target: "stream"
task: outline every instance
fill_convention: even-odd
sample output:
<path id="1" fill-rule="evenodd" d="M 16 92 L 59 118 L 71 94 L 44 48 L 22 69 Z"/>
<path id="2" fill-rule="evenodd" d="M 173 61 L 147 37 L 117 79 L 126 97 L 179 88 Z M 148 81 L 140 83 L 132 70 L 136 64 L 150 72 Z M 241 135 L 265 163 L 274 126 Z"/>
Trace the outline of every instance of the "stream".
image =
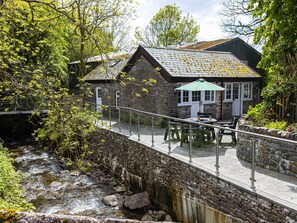
<path id="1" fill-rule="evenodd" d="M 27 145 L 8 149 L 11 155 L 15 160 L 15 165 L 17 170 L 23 172 L 24 176 L 22 184 L 25 191 L 26 200 L 31 203 L 36 207 L 36 212 L 39 212 L 55 214 L 62 214 L 81 215 L 99 218 L 104 218 L 108 217 L 117 218 L 123 218 L 127 216 L 117 207 L 110 207 L 103 204 L 101 200 L 105 195 L 115 194 L 113 187 L 117 185 L 116 181 L 102 171 L 96 179 L 92 178 L 92 177 L 70 169 L 61 164 L 57 158 L 50 153 L 35 145 L 33 146 Z"/>

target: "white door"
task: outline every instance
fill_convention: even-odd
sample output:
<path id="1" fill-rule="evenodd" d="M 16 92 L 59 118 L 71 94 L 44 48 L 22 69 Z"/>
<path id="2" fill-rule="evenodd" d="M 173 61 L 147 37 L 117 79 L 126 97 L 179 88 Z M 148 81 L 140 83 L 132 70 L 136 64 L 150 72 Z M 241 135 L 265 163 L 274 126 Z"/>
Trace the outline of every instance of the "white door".
<path id="1" fill-rule="evenodd" d="M 95 88 L 96 104 L 96 111 L 99 112 L 101 111 L 102 99 L 102 91 L 101 87 L 97 87 Z"/>
<path id="2" fill-rule="evenodd" d="M 241 84 L 239 83 L 234 83 L 233 86 L 233 97 L 232 110 L 232 114 L 233 116 L 237 116 L 242 114 L 242 105 L 241 88 Z"/>
<path id="3" fill-rule="evenodd" d="M 193 103 L 192 102 L 191 109 L 191 118 L 197 118 L 197 114 L 199 111 L 199 103 L 195 103 L 197 102 Z"/>
<path id="4" fill-rule="evenodd" d="M 197 118 L 197 113 L 199 112 L 203 112 L 203 110 L 201 98 L 201 92 L 199 91 L 192 91 L 191 93 L 190 91 L 191 105 L 191 118 Z"/>

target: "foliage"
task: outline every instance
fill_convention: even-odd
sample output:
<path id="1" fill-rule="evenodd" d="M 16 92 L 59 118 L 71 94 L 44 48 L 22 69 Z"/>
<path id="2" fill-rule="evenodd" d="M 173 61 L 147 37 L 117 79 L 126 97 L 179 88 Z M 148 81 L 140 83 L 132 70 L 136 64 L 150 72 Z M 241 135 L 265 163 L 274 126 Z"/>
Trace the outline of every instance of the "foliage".
<path id="1" fill-rule="evenodd" d="M 35 87 L 40 88 L 47 83 L 47 78 L 55 77 L 59 77 L 59 83 L 66 81 L 66 64 L 67 60 L 63 54 L 67 45 L 62 35 L 61 36 L 63 20 L 55 21 L 51 20 L 49 16 L 55 16 L 52 11 L 43 7 L 37 7 L 20 0 L 6 0 L 0 10 L 1 15 L 0 20 L 0 75 L 1 85 L 0 83 L 1 101 L 7 101 L 16 106 L 26 106 L 33 105 L 40 98 L 38 94 L 35 94 Z"/>
<path id="2" fill-rule="evenodd" d="M 296 42 L 297 36 L 296 30 L 297 22 L 297 16 L 296 12 L 297 8 L 296 2 L 293 0 L 280 1 L 276 0 L 251 0 L 250 8 L 253 12 L 253 16 L 259 18 L 262 22 L 255 30 L 255 34 L 254 39 L 256 43 L 263 41 L 264 43 L 261 62 L 260 62 L 259 66 L 268 72 L 269 84 L 263 92 L 264 101 L 273 109 L 276 110 L 278 106 L 283 107 L 284 113 L 286 115 L 292 113 L 293 109 L 296 105 L 295 102 L 297 98 L 296 92 L 297 88 L 297 46 Z M 283 99 L 287 102 L 288 103 L 283 103 Z M 279 117 L 283 119 L 287 117 Z"/>
<path id="3" fill-rule="evenodd" d="M 69 164 L 73 164 L 82 168 L 86 168 L 82 161 L 88 152 L 87 136 L 95 130 L 94 124 L 96 115 L 88 110 L 88 105 L 84 101 L 84 97 L 76 99 L 70 95 L 67 88 L 67 62 L 77 57 L 80 61 L 81 76 L 85 76 L 87 57 L 94 54 L 104 54 L 119 49 L 113 44 L 118 34 L 114 28 L 121 29 L 115 25 L 123 23 L 121 18 L 130 15 L 130 4 L 134 1 L 130 0 L 68 0 L 64 1 L 50 0 L 39 1 L 33 0 L 6 0 L 0 7 L 0 86 L 1 102 L 11 102 L 13 110 L 20 106 L 29 105 L 30 109 L 36 111 L 35 115 L 41 115 L 40 110 L 45 108 L 49 111 L 46 117 L 40 116 L 43 120 L 43 127 L 34 132 L 36 139 L 47 141 L 52 149 L 60 155 L 65 157 Z M 89 93 L 89 88 L 82 83 L 83 94 L 87 97 Z"/>
<path id="4" fill-rule="evenodd" d="M 142 33 L 139 29 L 136 30 L 135 35 L 136 39 L 141 42 L 149 46 L 158 46 L 181 45 L 187 43 L 192 43 L 197 41 L 197 35 L 199 31 L 199 26 L 193 18 L 188 14 L 184 17 L 181 16 L 182 12 L 179 7 L 175 5 L 167 5 L 159 10 L 153 17 L 148 25 Z"/>
<path id="5" fill-rule="evenodd" d="M 27 203 L 24 198 L 23 191 L 19 188 L 21 188 L 20 180 L 21 182 L 21 177 L 20 173 L 17 173 L 14 168 L 12 164 L 12 160 L 8 155 L 6 151 L 3 147 L 1 143 L 0 146 L 0 209 L 12 209 L 20 211 L 25 211 L 32 210 L 33 206 L 32 205 Z"/>
<path id="6" fill-rule="evenodd" d="M 36 140 L 43 140 L 49 143 L 50 148 L 57 154 L 64 158 L 68 165 L 72 165 L 77 167 L 82 170 L 89 168 L 89 163 L 83 160 L 90 153 L 88 141 L 88 136 L 95 131 L 95 124 L 99 117 L 88 108 L 88 104 L 83 104 L 83 100 L 79 99 L 63 98 L 63 100 L 58 103 L 53 103 L 47 117 L 45 117 L 43 127 L 38 129 L 35 133 Z"/>
<path id="7" fill-rule="evenodd" d="M 266 108 L 265 104 L 261 103 L 259 104 L 258 104 L 254 107 L 250 106 L 248 110 L 247 115 L 248 120 L 252 121 L 253 125 L 262 126 L 266 124 L 268 120 L 266 119 L 269 117 L 266 117 Z"/>
<path id="8" fill-rule="evenodd" d="M 287 122 L 283 121 L 276 121 L 268 123 L 265 127 L 266 127 L 270 129 L 285 130 L 287 130 Z"/>

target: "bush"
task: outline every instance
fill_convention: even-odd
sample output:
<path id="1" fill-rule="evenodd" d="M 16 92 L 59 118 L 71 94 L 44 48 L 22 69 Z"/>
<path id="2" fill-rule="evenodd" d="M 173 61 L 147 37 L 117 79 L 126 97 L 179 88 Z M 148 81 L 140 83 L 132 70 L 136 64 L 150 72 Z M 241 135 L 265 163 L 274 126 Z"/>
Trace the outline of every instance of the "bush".
<path id="1" fill-rule="evenodd" d="M 19 211 L 25 211 L 32 210 L 33 208 L 32 204 L 28 204 L 25 200 L 24 198 L 23 191 L 19 188 L 21 187 L 20 180 L 21 182 L 21 177 L 20 173 L 17 173 L 14 168 L 12 164 L 12 160 L 8 155 L 6 151 L 3 147 L 1 143 L 0 145 L 0 209 L 13 209 Z"/>
<path id="2" fill-rule="evenodd" d="M 258 104 L 254 107 L 250 106 L 247 113 L 247 117 L 249 121 L 251 121 L 254 126 L 263 126 L 268 122 L 267 118 L 266 109 L 265 105 L 263 103 L 259 103 L 261 104 Z"/>
<path id="3" fill-rule="evenodd" d="M 283 121 L 276 121 L 268 123 L 265 127 L 266 127 L 270 129 L 285 130 L 287 130 L 287 122 Z"/>

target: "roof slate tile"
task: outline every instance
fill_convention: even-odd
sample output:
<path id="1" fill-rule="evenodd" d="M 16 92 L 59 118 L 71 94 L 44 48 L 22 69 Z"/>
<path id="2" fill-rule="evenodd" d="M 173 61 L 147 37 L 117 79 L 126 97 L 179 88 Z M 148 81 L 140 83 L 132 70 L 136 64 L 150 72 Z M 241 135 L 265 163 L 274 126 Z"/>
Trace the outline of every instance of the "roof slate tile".
<path id="1" fill-rule="evenodd" d="M 238 77 L 238 78 L 242 77 L 257 78 L 261 76 L 249 67 L 244 64 L 238 59 L 230 53 L 225 52 L 203 51 L 190 50 L 180 49 L 166 48 L 156 47 L 144 47 L 145 50 L 173 77 Z"/>

